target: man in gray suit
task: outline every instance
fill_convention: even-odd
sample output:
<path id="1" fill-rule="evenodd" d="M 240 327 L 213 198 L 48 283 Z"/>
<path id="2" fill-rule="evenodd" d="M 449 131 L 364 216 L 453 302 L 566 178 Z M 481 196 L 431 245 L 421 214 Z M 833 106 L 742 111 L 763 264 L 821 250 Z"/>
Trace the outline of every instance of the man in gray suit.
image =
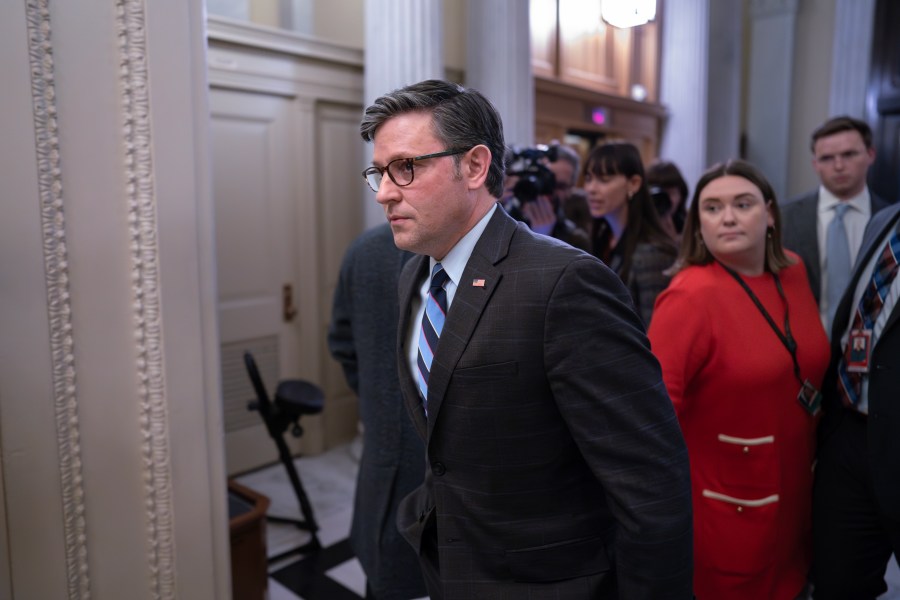
<path id="1" fill-rule="evenodd" d="M 406 415 L 396 370 L 397 300 L 397 284 L 402 267 L 412 255 L 396 248 L 389 225 L 384 224 L 364 232 L 350 247 L 344 257 L 334 298 L 328 345 L 331 355 L 341 363 L 348 384 L 359 396 L 360 415 L 364 428 L 364 442 L 357 481 L 350 541 L 367 577 L 367 598 L 379 600 L 404 600 L 424 597 L 426 593 L 417 557 L 399 533 L 395 523 L 400 500 L 423 482 L 424 451 L 421 441 Z"/>
<path id="2" fill-rule="evenodd" d="M 888 204 L 870 192 L 866 184 L 867 172 L 875 157 L 871 130 L 865 122 L 848 116 L 840 116 L 829 119 L 814 131 L 811 137 L 812 165 L 820 179 L 820 188 L 790 201 L 782 205 L 783 245 L 799 254 L 805 265 L 812 290 L 820 309 L 820 315 L 826 331 L 830 333 L 833 316 L 847 283 L 861 243 L 866 225 L 873 214 Z M 828 237 L 832 231 L 845 237 L 846 257 L 832 257 L 833 264 L 829 264 L 828 249 L 835 240 Z M 843 229 L 835 229 L 840 224 L 836 217 L 842 220 Z M 829 275 L 835 273 L 830 282 Z"/>
<path id="3" fill-rule="evenodd" d="M 408 262 L 400 278 L 398 346 L 400 382 L 408 413 L 426 448 L 425 482 L 400 504 L 397 526 L 419 555 L 431 600 L 480 598 L 631 599 L 691 598 L 692 575 L 692 520 L 688 460 L 684 442 L 657 364 L 627 291 L 615 274 L 594 257 L 551 238 L 536 234 L 507 215 L 496 203 L 502 192 L 504 143 L 500 117 L 489 101 L 477 91 L 432 79 L 383 95 L 367 108 L 360 127 L 363 139 L 374 142 L 373 165 L 363 172 L 391 226 L 396 246 L 420 254 Z"/>

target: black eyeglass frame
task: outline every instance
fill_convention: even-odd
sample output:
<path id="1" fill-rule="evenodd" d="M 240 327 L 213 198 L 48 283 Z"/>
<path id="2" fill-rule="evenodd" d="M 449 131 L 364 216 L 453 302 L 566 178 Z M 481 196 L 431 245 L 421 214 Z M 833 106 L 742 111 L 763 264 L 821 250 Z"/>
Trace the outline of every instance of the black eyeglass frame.
<path id="1" fill-rule="evenodd" d="M 414 163 L 426 159 L 462 154 L 469 151 L 471 148 L 464 149 L 451 149 L 425 155 L 414 157 L 407 157 L 395 159 L 391 161 L 384 167 L 370 166 L 361 173 L 368 186 L 373 192 L 377 193 L 378 191 L 369 180 L 369 175 L 379 174 L 383 180 L 385 172 L 393 183 L 399 187 L 405 187 L 410 185 L 414 180 Z M 394 177 L 391 172 L 391 165 L 401 161 L 407 161 L 410 172 L 410 180 L 406 183 L 399 183 Z M 377 187 L 380 188 L 380 180 Z"/>

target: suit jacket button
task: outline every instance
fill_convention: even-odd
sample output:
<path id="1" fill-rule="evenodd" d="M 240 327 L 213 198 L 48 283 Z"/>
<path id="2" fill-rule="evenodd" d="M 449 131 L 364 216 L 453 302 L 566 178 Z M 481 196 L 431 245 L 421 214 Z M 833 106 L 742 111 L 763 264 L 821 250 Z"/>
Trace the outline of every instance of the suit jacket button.
<path id="1" fill-rule="evenodd" d="M 435 462 L 431 464 L 432 471 L 435 476 L 442 476 L 446 473 L 446 469 L 442 462 Z"/>

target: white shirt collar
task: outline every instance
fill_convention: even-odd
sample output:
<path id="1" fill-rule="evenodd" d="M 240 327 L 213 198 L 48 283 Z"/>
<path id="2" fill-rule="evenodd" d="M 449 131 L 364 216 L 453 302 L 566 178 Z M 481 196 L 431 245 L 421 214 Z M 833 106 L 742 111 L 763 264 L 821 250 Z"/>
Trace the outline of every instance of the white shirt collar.
<path id="1" fill-rule="evenodd" d="M 460 239 L 457 243 L 440 262 L 442 266 L 454 284 L 453 289 L 458 285 L 466 265 L 480 237 L 497 208 L 497 204 L 495 202 L 492 207 L 468 233 Z M 429 273 L 431 273 L 437 261 L 430 256 L 429 265 Z M 448 287 L 448 302 L 452 302 L 451 292 Z"/>
<path id="2" fill-rule="evenodd" d="M 842 201 L 834 195 L 824 186 L 820 186 L 819 191 L 819 212 L 824 213 L 831 212 L 838 203 L 845 202 L 853 209 L 867 215 L 870 213 L 870 194 L 867 186 L 864 186 L 861 192 L 847 201 Z"/>

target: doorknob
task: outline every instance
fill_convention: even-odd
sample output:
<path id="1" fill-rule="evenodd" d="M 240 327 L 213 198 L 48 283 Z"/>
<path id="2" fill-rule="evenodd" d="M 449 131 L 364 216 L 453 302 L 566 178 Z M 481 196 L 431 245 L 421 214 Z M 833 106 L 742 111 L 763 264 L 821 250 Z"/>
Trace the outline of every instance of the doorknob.
<path id="1" fill-rule="evenodd" d="M 293 303 L 293 290 L 291 284 L 284 284 L 282 290 L 282 302 L 283 320 L 286 322 L 292 322 L 298 312 Z"/>

